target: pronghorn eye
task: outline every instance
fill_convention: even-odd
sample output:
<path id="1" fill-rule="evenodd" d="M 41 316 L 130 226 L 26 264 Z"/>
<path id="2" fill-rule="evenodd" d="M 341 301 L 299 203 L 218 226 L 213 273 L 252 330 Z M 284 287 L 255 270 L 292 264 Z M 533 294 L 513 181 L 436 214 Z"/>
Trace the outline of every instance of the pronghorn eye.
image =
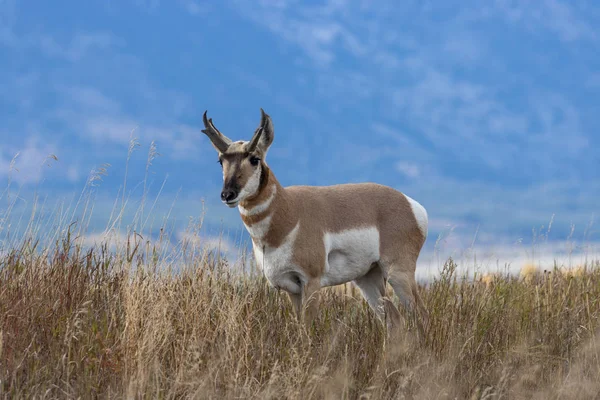
<path id="1" fill-rule="evenodd" d="M 250 158 L 250 162 L 253 166 L 257 166 L 260 162 L 260 158 L 253 156 Z"/>

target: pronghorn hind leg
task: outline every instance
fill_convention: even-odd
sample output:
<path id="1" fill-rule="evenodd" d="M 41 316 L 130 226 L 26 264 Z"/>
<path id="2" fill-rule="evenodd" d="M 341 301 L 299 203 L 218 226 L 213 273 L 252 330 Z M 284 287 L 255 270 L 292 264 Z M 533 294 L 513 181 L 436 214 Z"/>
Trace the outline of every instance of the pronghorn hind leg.
<path id="1" fill-rule="evenodd" d="M 418 286 L 415 281 L 412 286 L 413 294 L 416 300 L 416 304 L 419 311 L 422 322 L 422 330 L 426 333 L 429 328 L 429 314 L 420 295 L 418 291 Z"/>
<path id="2" fill-rule="evenodd" d="M 414 271 L 414 268 L 410 269 L 401 269 L 396 266 L 392 266 L 389 271 L 389 281 L 400 301 L 411 318 L 415 320 L 417 327 L 422 338 L 425 338 L 428 321 L 428 315 L 421 298 L 420 298 L 417 285 L 413 273 L 407 271 Z"/>
<path id="3" fill-rule="evenodd" d="M 389 299 L 385 297 L 385 287 L 386 285 L 385 274 L 379 263 L 375 263 L 367 274 L 353 281 L 356 286 L 360 289 L 361 293 L 371 308 L 382 322 L 387 325 L 388 331 L 399 325 L 400 319 L 399 311 Z"/>

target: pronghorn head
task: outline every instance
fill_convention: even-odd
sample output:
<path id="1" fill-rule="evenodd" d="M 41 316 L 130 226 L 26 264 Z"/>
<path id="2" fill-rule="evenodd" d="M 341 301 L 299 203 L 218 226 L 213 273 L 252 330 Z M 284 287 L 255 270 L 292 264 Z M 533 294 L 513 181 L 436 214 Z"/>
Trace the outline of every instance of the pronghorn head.
<path id="1" fill-rule="evenodd" d="M 205 112 L 203 118 L 205 129 L 201 131 L 208 136 L 219 155 L 219 162 L 222 166 L 224 183 L 221 195 L 221 200 L 230 207 L 235 207 L 242 201 L 249 199 L 258 194 L 268 172 L 265 161 L 264 161 L 269 147 L 272 143 L 274 138 L 274 132 L 272 120 L 261 108 L 261 122 L 250 141 L 239 141 L 233 142 L 216 128 Z"/>

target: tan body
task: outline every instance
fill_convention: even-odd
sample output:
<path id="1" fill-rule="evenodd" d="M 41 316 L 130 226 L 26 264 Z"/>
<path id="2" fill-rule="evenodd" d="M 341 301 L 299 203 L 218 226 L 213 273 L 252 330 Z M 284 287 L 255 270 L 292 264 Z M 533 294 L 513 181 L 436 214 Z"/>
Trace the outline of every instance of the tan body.
<path id="1" fill-rule="evenodd" d="M 427 236 L 427 213 L 420 204 L 392 188 L 374 183 L 348 184 L 329 186 L 294 186 L 283 188 L 263 159 L 273 139 L 273 124 L 264 111 L 261 124 L 251 142 L 232 142 L 221 134 L 205 116 L 205 131 L 219 152 L 224 174 L 224 187 L 221 197 L 228 206 L 238 206 L 243 221 L 252 239 L 256 262 L 272 286 L 287 291 L 299 316 L 310 322 L 317 308 L 318 290 L 322 287 L 354 282 L 377 315 L 383 319 L 391 312 L 392 319 L 396 319 L 397 310 L 392 303 L 384 299 L 386 282 L 390 283 L 404 306 L 410 311 L 419 311 L 426 321 L 426 313 L 419 297 L 414 277 L 417 259 Z"/>

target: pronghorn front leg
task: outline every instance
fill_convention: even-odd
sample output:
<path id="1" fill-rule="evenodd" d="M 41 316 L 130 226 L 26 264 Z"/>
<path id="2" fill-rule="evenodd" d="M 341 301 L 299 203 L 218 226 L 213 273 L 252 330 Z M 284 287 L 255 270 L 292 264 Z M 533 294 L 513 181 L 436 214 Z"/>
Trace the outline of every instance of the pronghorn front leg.
<path id="1" fill-rule="evenodd" d="M 302 295 L 303 321 L 306 327 L 310 327 L 317 313 L 319 304 L 319 291 L 321 287 L 320 283 L 318 279 L 312 279 L 303 286 Z"/>
<path id="2" fill-rule="evenodd" d="M 302 313 L 302 292 L 298 293 L 287 292 L 288 295 L 292 303 L 298 321 L 301 321 Z"/>
<path id="3" fill-rule="evenodd" d="M 317 281 L 314 280 L 302 286 L 300 293 L 287 292 L 294 309 L 296 315 L 299 322 L 302 321 L 309 327 L 315 317 L 318 310 L 319 296 L 319 292 L 320 286 Z"/>

